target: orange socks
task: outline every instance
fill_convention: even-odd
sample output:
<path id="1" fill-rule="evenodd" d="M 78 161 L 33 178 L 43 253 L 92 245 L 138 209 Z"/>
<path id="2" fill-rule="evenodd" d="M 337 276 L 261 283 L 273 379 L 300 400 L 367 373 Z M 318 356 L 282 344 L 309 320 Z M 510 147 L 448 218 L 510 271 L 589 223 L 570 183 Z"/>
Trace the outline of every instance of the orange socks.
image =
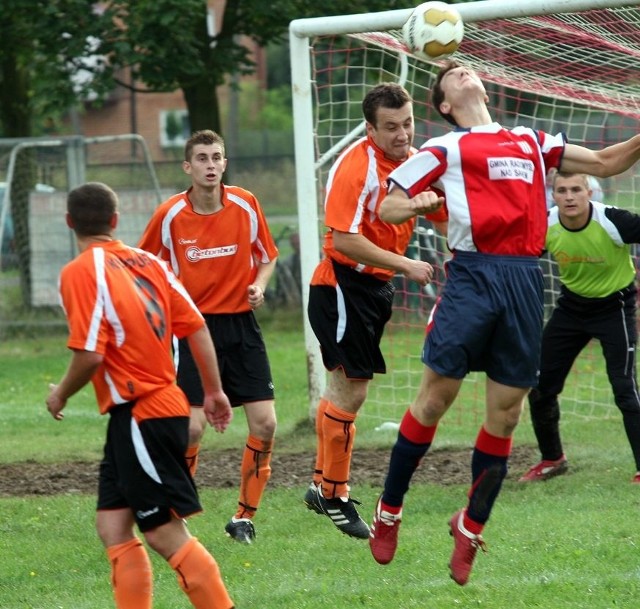
<path id="1" fill-rule="evenodd" d="M 105 550 L 111 563 L 112 572 L 111 578 L 116 608 L 121 609 L 152 609 L 152 597 L 153 581 L 151 565 L 146 549 L 139 539 L 135 538 L 127 542 L 109 547 Z"/>
<path id="2" fill-rule="evenodd" d="M 315 485 L 321 484 L 324 465 L 324 438 L 322 425 L 324 420 L 326 409 L 330 402 L 322 397 L 318 404 L 316 413 L 315 428 L 317 441 L 316 448 L 316 457 L 313 481 Z"/>
<path id="3" fill-rule="evenodd" d="M 233 605 L 221 576 L 219 568 L 214 558 L 195 537 L 191 537 L 169 560 L 169 564 L 176 572 L 180 586 L 190 600 L 195 609 L 233 609 Z"/>
<path id="4" fill-rule="evenodd" d="M 200 444 L 197 444 L 188 446 L 185 456 L 190 473 L 194 478 L 197 470 L 199 452 L 200 448 Z"/>
<path id="5" fill-rule="evenodd" d="M 332 403 L 328 401 L 322 424 L 322 428 L 324 451 L 324 458 L 322 482 L 323 493 L 325 497 L 330 498 L 348 495 L 348 483 L 350 475 L 350 466 L 356 430 L 355 422 L 356 414 L 350 413 L 337 407 Z"/>
<path id="6" fill-rule="evenodd" d="M 241 478 L 238 508 L 234 518 L 252 518 L 257 510 L 263 493 L 271 474 L 270 464 L 273 441 L 263 441 L 249 434 L 243 454 L 241 466 Z"/>

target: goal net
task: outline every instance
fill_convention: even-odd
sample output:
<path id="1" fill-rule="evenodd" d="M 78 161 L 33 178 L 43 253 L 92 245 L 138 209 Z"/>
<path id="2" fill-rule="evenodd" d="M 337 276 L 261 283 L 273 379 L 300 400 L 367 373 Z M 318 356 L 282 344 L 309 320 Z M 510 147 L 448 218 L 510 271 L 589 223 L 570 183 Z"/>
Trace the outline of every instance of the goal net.
<path id="1" fill-rule="evenodd" d="M 465 38 L 455 58 L 476 70 L 487 87 L 493 118 L 507 127 L 527 124 L 551 133 L 566 132 L 569 141 L 597 149 L 637 134 L 640 114 L 640 1 L 582 0 L 529 1 L 493 0 L 456 5 L 465 23 Z M 429 107 L 429 91 L 440 62 L 426 62 L 409 54 L 400 32 L 412 9 L 369 14 L 292 21 L 290 29 L 296 151 L 297 191 L 301 233 L 303 285 L 307 282 L 318 260 L 321 245 L 324 185 L 330 165 L 344 147 L 365 133 L 360 104 L 364 95 L 375 84 L 389 80 L 403 84 L 413 96 L 416 121 L 415 146 L 448 130 L 446 123 Z M 438 235 L 427 222 L 419 222 L 408 254 L 431 262 L 437 271 L 434 283 L 422 289 L 400 277 L 396 278 L 395 311 L 382 341 L 388 372 L 373 379 L 363 417 L 374 417 L 378 422 L 398 421 L 417 391 L 423 368 L 420 357 L 426 319 L 443 282 L 443 263 L 449 255 L 444 238 Z M 563 414 L 588 417 L 619 416 L 611 395 L 598 343 L 589 345 L 575 365 L 562 396 Z M 622 175 L 599 182 L 604 202 L 640 213 L 636 184 L 640 169 L 636 168 Z M 324 385 L 324 370 L 315 338 L 305 319 L 305 336 L 309 367 L 311 410 Z M 471 375 L 465 380 L 459 401 L 463 401 L 466 420 L 472 411 L 477 423 L 484 415 L 484 376 Z M 545 304 L 547 317 L 559 290 L 555 262 L 542 258 L 546 284 Z M 303 294 L 306 311 L 308 287 Z"/>

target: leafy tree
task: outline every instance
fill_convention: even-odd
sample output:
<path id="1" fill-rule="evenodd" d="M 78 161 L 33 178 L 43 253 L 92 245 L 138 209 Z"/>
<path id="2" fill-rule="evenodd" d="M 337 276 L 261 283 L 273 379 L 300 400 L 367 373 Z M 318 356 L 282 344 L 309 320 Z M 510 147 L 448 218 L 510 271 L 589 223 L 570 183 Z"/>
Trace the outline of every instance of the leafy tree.
<path id="1" fill-rule="evenodd" d="M 33 135 L 38 129 L 36 118 L 56 116 L 73 105 L 94 98 L 98 99 L 119 84 L 129 89 L 134 81 L 140 83 L 139 92 L 183 91 L 192 128 L 220 127 L 220 112 L 217 88 L 232 81 L 231 77 L 252 73 L 256 67 L 251 51 L 244 43 L 247 36 L 262 46 L 286 40 L 289 22 L 297 18 L 369 12 L 407 8 L 407 0 L 322 0 L 226 0 L 223 15 L 215 15 L 221 29 L 214 37 L 207 29 L 207 0 L 108 0 L 102 3 L 91 0 L 2 0 L 3 14 L 11 17 L 0 22 L 0 122 L 4 136 L 21 137 Z M 82 74 L 92 77 L 81 80 Z"/>
<path id="2" fill-rule="evenodd" d="M 92 94 L 99 95 L 111 86 L 111 68 L 93 53 L 104 30 L 104 17 L 94 11 L 92 0 L 58 0 L 51 2 L 40 0 L 2 0 L 3 18 L 0 22 L 0 122 L 3 137 L 27 137 L 38 134 L 39 120 L 57 116 L 89 95 L 89 89 L 93 88 Z M 86 66 L 92 73 L 101 76 L 92 82 L 82 82 L 76 78 Z"/>
<path id="3" fill-rule="evenodd" d="M 368 12 L 406 7 L 406 0 L 353 0 L 349 3 L 339 0 L 270 0 L 227 0 L 223 14 L 216 17 L 221 25 L 219 33 L 212 37 L 207 29 L 206 0 L 133 0 L 108 2 L 107 11 L 114 23 L 126 24 L 110 40 L 105 37 L 103 51 L 109 54 L 114 66 L 131 69 L 137 81 L 144 83 L 145 91 L 167 91 L 182 90 L 192 129 L 213 128 L 220 131 L 220 111 L 217 88 L 231 80 L 231 76 L 252 73 L 256 67 L 250 50 L 243 42 L 247 36 L 262 46 L 286 39 L 290 21 L 297 18 L 326 15 Z M 127 82 L 120 82 L 124 86 L 129 86 Z"/>

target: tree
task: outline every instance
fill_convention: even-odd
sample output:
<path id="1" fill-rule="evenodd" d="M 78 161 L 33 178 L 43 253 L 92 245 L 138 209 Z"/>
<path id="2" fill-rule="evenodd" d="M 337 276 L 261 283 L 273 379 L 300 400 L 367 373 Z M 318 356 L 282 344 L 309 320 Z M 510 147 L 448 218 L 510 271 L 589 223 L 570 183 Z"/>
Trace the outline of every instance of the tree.
<path id="1" fill-rule="evenodd" d="M 5 137 L 27 137 L 38 133 L 39 122 L 93 99 L 97 103 L 118 84 L 131 89 L 133 80 L 140 83 L 140 92 L 162 92 L 182 90 L 193 129 L 209 127 L 220 130 L 220 117 L 217 87 L 232 81 L 232 76 L 253 73 L 255 66 L 250 49 L 243 43 L 247 36 L 261 46 L 286 40 L 289 22 L 298 18 L 369 12 L 407 8 L 407 0 L 322 0 L 227 0 L 222 14 L 215 17 L 222 27 L 214 37 L 207 29 L 207 0 L 55 0 L 2 0 L 3 15 L 8 16 L 0 24 L 0 127 Z"/>
<path id="2" fill-rule="evenodd" d="M 247 36 L 262 46 L 286 39 L 290 21 L 297 18 L 336 14 L 358 13 L 406 7 L 406 0 L 353 0 L 348 3 L 338 0 L 270 0 L 227 0 L 223 14 L 215 17 L 221 25 L 219 33 L 213 37 L 207 29 L 206 0 L 133 0 L 128 2 L 111 2 L 106 7 L 112 22 L 124 24 L 111 39 L 104 39 L 103 51 L 110 55 L 113 67 L 131 69 L 135 80 L 144 84 L 144 91 L 167 91 L 182 90 L 187 108 L 192 129 L 212 128 L 221 131 L 220 111 L 217 88 L 231 80 L 231 76 L 253 73 L 255 66 L 250 49 L 242 42 Z M 129 86 L 128 82 L 119 82 L 123 86 Z"/>
<path id="3" fill-rule="evenodd" d="M 57 116 L 89 96 L 90 88 L 96 96 L 104 93 L 112 84 L 111 67 L 95 55 L 95 49 L 104 30 L 103 16 L 95 12 L 92 0 L 58 0 L 54 3 L 40 0 L 2 0 L 2 11 L 4 18 L 0 22 L 0 125 L 3 137 L 27 137 L 38 134 L 45 119 Z M 82 81 L 77 78 L 85 67 L 100 78 Z"/>

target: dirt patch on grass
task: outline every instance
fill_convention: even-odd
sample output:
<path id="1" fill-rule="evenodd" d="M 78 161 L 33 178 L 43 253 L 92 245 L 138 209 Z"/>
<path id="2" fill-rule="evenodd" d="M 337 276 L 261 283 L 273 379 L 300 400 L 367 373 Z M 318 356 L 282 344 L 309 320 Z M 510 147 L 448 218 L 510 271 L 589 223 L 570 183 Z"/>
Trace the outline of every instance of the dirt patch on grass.
<path id="1" fill-rule="evenodd" d="M 72 462 L 49 464 L 30 462 L 0 464 L 0 496 L 50 495 L 59 494 L 92 494 L 96 492 L 98 462 Z M 470 484 L 470 461 L 471 449 L 433 449 L 427 456 L 413 478 L 413 484 L 430 482 L 445 485 Z M 240 448 L 220 451 L 202 451 L 196 481 L 200 488 L 232 488 L 238 485 L 241 454 Z M 272 459 L 272 475 L 269 486 L 290 487 L 304 485 L 310 481 L 315 459 L 313 453 L 281 453 L 275 452 Z M 351 478 L 352 485 L 367 484 L 382 487 L 388 466 L 390 450 L 386 449 L 356 449 L 353 456 Z M 537 460 L 539 454 L 533 446 L 520 446 L 514 448 L 510 461 L 510 477 L 520 475 Z"/>

